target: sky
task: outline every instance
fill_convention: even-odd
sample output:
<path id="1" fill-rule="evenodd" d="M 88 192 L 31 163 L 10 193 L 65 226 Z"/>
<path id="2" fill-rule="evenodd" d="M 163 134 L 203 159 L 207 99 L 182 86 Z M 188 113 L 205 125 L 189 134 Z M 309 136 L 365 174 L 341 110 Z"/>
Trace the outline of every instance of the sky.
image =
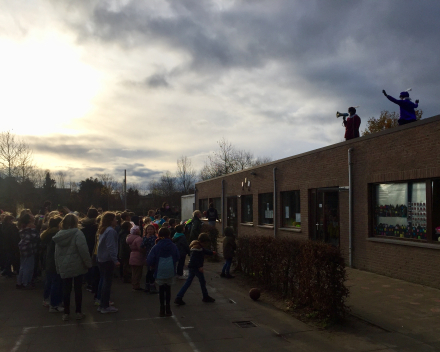
<path id="1" fill-rule="evenodd" d="M 33 150 L 36 167 L 67 173 L 67 179 L 78 181 L 105 172 L 121 180 L 126 168 L 128 182 L 145 184 L 167 171 L 176 172 L 176 159 L 183 155 L 189 157 L 197 171 L 202 167 L 208 155 L 217 149 L 217 141 L 225 138 L 237 148 L 251 151 L 256 156 L 269 157 L 275 160 L 343 141 L 344 130 L 334 113 L 355 105 L 362 120 L 361 132 L 371 116 L 379 117 L 381 110 L 398 111 L 397 107 L 382 95 L 382 88 L 397 99 L 400 92 L 411 87 L 410 97 L 419 99 L 424 119 L 439 114 L 437 95 L 440 91 L 439 61 L 440 53 L 440 2 L 436 0 L 383 0 L 379 1 L 281 0 L 181 0 L 132 0 L 0 0 L 0 131 L 9 130 L 23 138 Z"/>

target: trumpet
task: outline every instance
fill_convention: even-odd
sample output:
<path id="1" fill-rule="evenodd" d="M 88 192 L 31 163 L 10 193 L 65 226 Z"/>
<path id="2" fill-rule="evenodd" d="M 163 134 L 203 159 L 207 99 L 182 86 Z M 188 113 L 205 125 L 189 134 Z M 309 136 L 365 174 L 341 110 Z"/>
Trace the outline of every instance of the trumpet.
<path id="1" fill-rule="evenodd" d="M 337 111 L 336 113 L 336 117 L 339 118 L 340 116 L 345 117 L 349 116 L 349 114 L 347 113 L 341 113 Z"/>

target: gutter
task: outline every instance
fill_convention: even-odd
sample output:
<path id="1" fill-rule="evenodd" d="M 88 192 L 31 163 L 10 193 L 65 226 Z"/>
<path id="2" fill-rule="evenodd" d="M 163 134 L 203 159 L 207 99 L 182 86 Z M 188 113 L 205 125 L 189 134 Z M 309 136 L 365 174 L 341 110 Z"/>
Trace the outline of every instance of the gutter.
<path id="1" fill-rule="evenodd" d="M 277 214 L 277 192 L 276 175 L 277 167 L 274 167 L 273 170 L 273 188 L 274 186 L 273 193 L 273 224 L 274 234 L 274 238 L 276 238 L 277 232 Z"/>
<path id="2" fill-rule="evenodd" d="M 352 235 L 353 219 L 353 213 L 352 209 L 353 205 L 353 195 L 352 174 L 352 157 L 351 159 L 353 148 L 349 148 L 348 151 L 348 165 L 349 187 L 349 267 L 352 268 L 353 266 L 353 261 L 352 254 L 353 244 L 352 246 L 353 240 Z"/>

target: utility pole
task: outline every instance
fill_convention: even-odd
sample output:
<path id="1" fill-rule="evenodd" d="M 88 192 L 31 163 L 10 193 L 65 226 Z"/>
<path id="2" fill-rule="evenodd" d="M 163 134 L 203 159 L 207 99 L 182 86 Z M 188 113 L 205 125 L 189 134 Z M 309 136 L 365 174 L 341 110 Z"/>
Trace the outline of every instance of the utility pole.
<path id="1" fill-rule="evenodd" d="M 123 210 L 127 209 L 127 183 L 126 170 L 124 170 L 124 180 L 123 191 L 124 195 L 125 209 Z"/>

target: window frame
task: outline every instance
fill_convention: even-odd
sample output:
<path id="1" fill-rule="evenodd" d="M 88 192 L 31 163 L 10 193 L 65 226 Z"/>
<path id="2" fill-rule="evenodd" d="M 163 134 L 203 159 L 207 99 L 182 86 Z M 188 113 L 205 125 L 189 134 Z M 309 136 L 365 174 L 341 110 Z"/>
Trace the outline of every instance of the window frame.
<path id="1" fill-rule="evenodd" d="M 440 178 L 431 178 L 427 179 L 414 179 L 394 181 L 369 183 L 368 207 L 369 211 L 369 221 L 368 238 L 387 239 L 391 239 L 399 241 L 403 241 L 417 243 L 423 243 L 436 244 L 440 245 L 439 241 L 433 239 L 434 233 L 432 213 L 433 203 L 433 190 L 432 186 L 434 181 L 440 182 Z M 426 209 L 426 239 L 422 239 L 379 235 L 374 234 L 377 219 L 376 212 L 377 197 L 376 186 L 383 184 L 411 184 L 414 183 L 425 183 Z M 407 198 L 407 204 L 409 201 Z"/>

